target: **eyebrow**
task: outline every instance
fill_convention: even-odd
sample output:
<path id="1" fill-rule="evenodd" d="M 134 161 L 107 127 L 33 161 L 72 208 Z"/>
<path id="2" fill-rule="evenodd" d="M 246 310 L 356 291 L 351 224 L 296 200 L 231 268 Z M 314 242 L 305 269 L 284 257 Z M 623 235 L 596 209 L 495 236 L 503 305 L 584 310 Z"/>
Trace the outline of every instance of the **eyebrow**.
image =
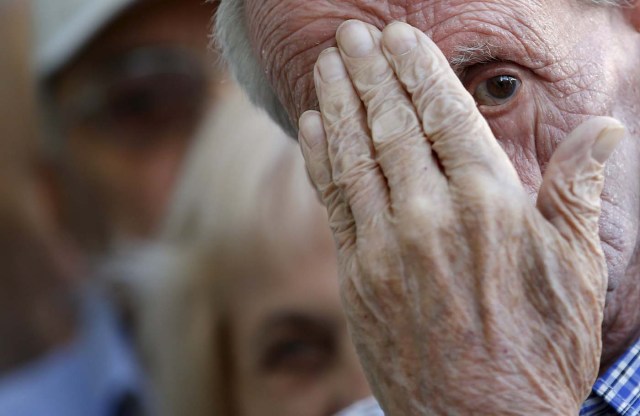
<path id="1" fill-rule="evenodd" d="M 463 75 L 465 70 L 472 65 L 493 62 L 498 60 L 498 48 L 494 45 L 488 42 L 478 42 L 474 44 L 455 47 L 455 54 L 449 59 L 449 64 L 459 78 Z"/>
<path id="2" fill-rule="evenodd" d="M 316 313 L 311 312 L 291 311 L 284 311 L 279 311 L 266 318 L 262 325 L 263 328 L 270 328 L 287 325 L 296 326 L 296 325 L 321 324 L 328 326 L 330 326 L 335 322 L 331 319 Z"/>

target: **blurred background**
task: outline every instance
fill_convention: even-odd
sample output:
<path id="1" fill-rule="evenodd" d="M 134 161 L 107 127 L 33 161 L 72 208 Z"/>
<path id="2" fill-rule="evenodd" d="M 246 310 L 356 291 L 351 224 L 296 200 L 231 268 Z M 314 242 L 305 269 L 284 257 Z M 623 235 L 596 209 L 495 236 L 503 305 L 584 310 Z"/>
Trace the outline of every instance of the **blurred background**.
<path id="1" fill-rule="evenodd" d="M 308 181 L 297 143 L 278 129 L 261 111 L 255 110 L 229 76 L 210 39 L 217 1 L 187 0 L 0 0 L 0 416 L 255 415 L 330 416 L 370 393 L 349 338 L 338 292 L 337 260 L 325 213 Z"/>

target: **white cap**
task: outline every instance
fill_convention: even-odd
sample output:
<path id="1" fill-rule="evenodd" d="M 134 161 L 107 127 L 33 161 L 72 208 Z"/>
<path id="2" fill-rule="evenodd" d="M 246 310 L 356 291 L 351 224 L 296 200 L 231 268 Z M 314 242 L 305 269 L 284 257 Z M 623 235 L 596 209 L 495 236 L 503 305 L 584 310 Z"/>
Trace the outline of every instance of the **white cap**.
<path id="1" fill-rule="evenodd" d="M 32 4 L 34 19 L 35 37 L 35 70 L 39 79 L 43 79 L 53 74 L 67 63 L 95 36 L 116 17 L 137 0 L 35 0 Z"/>

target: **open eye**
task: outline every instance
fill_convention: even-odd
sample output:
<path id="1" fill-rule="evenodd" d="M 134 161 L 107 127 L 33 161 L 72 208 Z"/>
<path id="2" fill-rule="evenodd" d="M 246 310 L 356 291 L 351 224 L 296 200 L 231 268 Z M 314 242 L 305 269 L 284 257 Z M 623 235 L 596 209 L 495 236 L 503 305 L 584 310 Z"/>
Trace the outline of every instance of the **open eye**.
<path id="1" fill-rule="evenodd" d="M 473 94 L 474 98 L 478 105 L 493 106 L 498 106 L 506 103 L 516 96 L 522 84 L 518 78 L 510 75 L 497 75 L 478 84 Z"/>
<path id="2" fill-rule="evenodd" d="M 134 142 L 140 142 L 148 138 L 149 144 L 154 143 L 158 136 L 164 133 L 188 132 L 190 128 L 196 124 L 204 98 L 204 80 L 194 77 L 181 74 L 163 74 L 159 73 L 119 80 L 107 89 L 102 114 L 108 127 L 115 129 L 120 135 L 127 133 L 127 138 L 138 138 Z"/>
<path id="3" fill-rule="evenodd" d="M 197 126 L 206 104 L 208 81 L 206 64 L 189 52 L 173 47 L 160 47 L 145 46 L 133 50 L 107 57 L 84 82 L 63 110 L 68 124 L 89 123 L 103 134 L 96 136 L 139 150 L 145 150 L 157 144 L 159 140 L 167 138 L 184 139 L 189 137 Z"/>
<path id="4" fill-rule="evenodd" d="M 264 375 L 294 378 L 306 378 L 318 375 L 330 368 L 337 353 L 337 331 L 334 324 L 316 316 L 309 316 L 299 313 L 288 315 L 278 316 L 276 320 L 267 324 L 264 330 L 257 332 L 261 335 L 258 353 L 258 364 L 260 370 Z"/>
<path id="5" fill-rule="evenodd" d="M 331 358 L 333 354 L 332 347 L 323 340 L 305 339 L 305 337 L 284 339 L 272 346 L 264 358 L 265 367 L 272 372 L 285 372 L 292 375 L 317 374 L 326 369 L 331 364 Z"/>

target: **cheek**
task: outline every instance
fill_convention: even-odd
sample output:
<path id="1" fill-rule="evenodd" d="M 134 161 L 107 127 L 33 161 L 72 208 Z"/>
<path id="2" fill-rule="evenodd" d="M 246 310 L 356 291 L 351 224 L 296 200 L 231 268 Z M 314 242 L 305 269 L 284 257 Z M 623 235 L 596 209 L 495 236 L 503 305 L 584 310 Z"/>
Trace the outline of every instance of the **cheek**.
<path id="1" fill-rule="evenodd" d="M 617 288 L 624 276 L 636 249 L 638 237 L 638 220 L 640 216 L 638 201 L 638 194 L 640 178 L 637 173 L 640 168 L 637 156 L 640 152 L 637 141 L 627 138 L 619 147 L 607 163 L 605 187 L 602 194 L 602 212 L 600 220 L 600 234 L 609 269 L 609 289 L 612 290 Z"/>
<path id="2" fill-rule="evenodd" d="M 509 111 L 498 116 L 484 113 L 491 128 L 517 170 L 524 185 L 534 203 L 547 165 L 556 149 L 571 131 L 581 123 L 594 116 L 611 114 L 612 98 L 618 89 L 616 78 L 608 75 L 605 67 L 593 64 L 587 65 L 578 70 L 569 70 L 572 66 L 564 63 L 564 73 L 556 70 L 553 78 L 549 72 L 543 77 L 537 75 L 525 79 L 519 102 Z M 640 164 L 636 155 L 640 153 L 640 144 L 628 137 L 607 163 L 605 186 L 602 195 L 602 212 L 600 220 L 600 235 L 607 261 L 610 280 L 609 289 L 613 290 L 618 286 L 634 253 L 638 236 L 638 219 L 640 215 L 638 203 L 638 191 L 640 187 L 640 177 L 634 173 L 640 169 Z M 598 82 L 589 82 L 594 76 Z"/>
<path id="3" fill-rule="evenodd" d="M 245 390 L 245 394 L 238 398 L 241 409 L 241 414 L 248 416 L 322 416 L 332 413 L 326 410 L 331 409 L 333 400 L 329 393 L 333 387 L 317 381 L 313 386 L 293 385 L 288 381 L 275 379 L 267 380 L 255 379 L 252 391 Z"/>
<path id="4" fill-rule="evenodd" d="M 522 88 L 515 102 L 510 104 L 507 110 L 496 110 L 490 107 L 479 107 L 483 114 L 488 121 L 496 137 L 516 168 L 525 187 L 534 200 L 548 164 L 557 147 L 575 127 L 593 116 L 610 113 L 612 91 L 616 90 L 614 81 L 607 78 L 605 69 L 594 64 L 585 64 L 583 59 L 581 67 L 572 62 L 562 62 L 538 71 L 521 68 L 517 70 L 519 77 L 522 81 Z M 595 78 L 598 82 L 590 82 Z"/>
<path id="5" fill-rule="evenodd" d="M 532 203 L 536 201 L 539 188 L 542 182 L 543 175 L 553 153 L 561 141 L 569 132 L 568 125 L 577 124 L 582 121 L 582 117 L 565 111 L 550 97 L 549 90 L 554 88 L 527 70 L 521 68 L 518 75 L 522 82 L 522 88 L 513 102 L 506 105 L 508 108 L 480 106 L 479 109 L 488 122 L 496 138 L 511 161 L 519 175 L 521 181 L 531 199 Z"/>
<path id="6" fill-rule="evenodd" d="M 530 86 L 525 83 L 514 106 L 507 112 L 499 115 L 487 114 L 489 111 L 480 107 L 481 111 L 487 120 L 496 138 L 513 164 L 527 192 L 534 202 L 542 178 L 537 149 L 536 130 L 537 123 L 536 116 L 537 112 L 535 104 L 531 99 L 532 92 Z"/>

